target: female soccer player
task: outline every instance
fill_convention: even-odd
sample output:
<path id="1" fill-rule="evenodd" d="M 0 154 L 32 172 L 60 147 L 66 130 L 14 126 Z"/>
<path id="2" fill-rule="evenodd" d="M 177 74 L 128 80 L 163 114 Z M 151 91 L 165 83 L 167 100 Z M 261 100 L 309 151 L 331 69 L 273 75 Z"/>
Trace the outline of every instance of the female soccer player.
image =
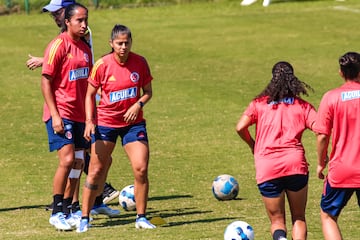
<path id="1" fill-rule="evenodd" d="M 285 202 L 285 195 L 287 198 L 291 213 L 293 227 L 292 228 L 292 239 L 303 240 L 307 238 L 307 229 L 305 217 L 305 210 L 307 201 L 308 181 L 308 166 L 305 156 L 305 152 L 301 140 L 302 135 L 305 129 L 311 129 L 316 117 L 316 112 L 313 106 L 300 98 L 300 94 L 308 95 L 306 88 L 312 89 L 308 85 L 300 81 L 294 74 L 293 67 L 287 62 L 277 62 L 272 69 L 272 79 L 266 88 L 251 102 L 238 122 L 236 128 L 237 133 L 249 146 L 254 155 L 255 160 L 256 178 L 259 190 L 271 223 L 271 233 L 274 240 L 286 240 Z M 247 127 L 254 124 L 256 125 L 256 137 L 254 141 Z"/>
<path id="2" fill-rule="evenodd" d="M 92 139 L 91 158 L 88 173 L 83 191 L 82 218 L 78 232 L 87 232 L 89 225 L 89 214 L 96 195 L 101 192 L 111 163 L 111 155 L 115 147 L 118 136 L 120 136 L 122 145 L 130 161 L 135 178 L 134 187 L 136 203 L 137 217 L 135 224 L 136 228 L 156 228 L 145 218 L 149 186 L 148 174 L 149 154 L 148 140 L 145 121 L 142 109 L 152 96 L 152 88 L 151 84 L 152 78 L 148 64 L 144 57 L 131 52 L 132 40 L 131 30 L 123 25 L 115 25 L 111 34 L 110 44 L 112 52 L 99 59 L 95 64 L 88 81 L 88 88 L 85 101 L 86 115 L 86 126 L 84 136 L 88 140 Z M 101 99 L 96 110 L 96 117 L 94 111 L 95 105 L 94 98 L 99 88 L 101 89 Z"/>
<path id="3" fill-rule="evenodd" d="M 350 198 L 356 192 L 359 207 L 360 205 L 360 145 L 359 147 L 360 134 L 360 54 L 356 52 L 348 52 L 339 58 L 340 76 L 346 82 L 341 86 L 326 93 L 321 100 L 314 130 L 317 134 L 317 141 L 318 162 L 317 173 L 320 180 L 325 178 L 323 171 L 329 163 L 328 173 L 324 182 L 324 191 L 321 198 L 321 213 L 322 229 L 325 240 L 339 240 L 343 239 L 337 222 L 340 214 Z M 330 135 L 332 138 L 332 144 L 330 158 L 327 158 L 327 151 L 330 140 Z"/>
<path id="4" fill-rule="evenodd" d="M 88 13 L 87 8 L 80 4 L 76 3 L 66 7 L 64 25 L 65 31 L 53 40 L 47 47 L 44 56 L 41 87 L 45 102 L 44 105 L 43 120 L 46 125 L 48 136 L 50 151 L 57 150 L 59 162 L 53 181 L 53 207 L 52 214 L 49 221 L 55 228 L 63 230 L 69 230 L 76 224 L 65 220 L 69 214 L 64 214 L 69 209 L 64 209 L 68 204 L 64 202 L 64 193 L 68 177 L 75 180 L 79 178 L 83 167 L 84 157 L 84 149 L 87 148 L 87 143 L 83 137 L 85 125 L 85 111 L 84 102 L 87 86 L 87 79 L 92 66 L 92 57 L 91 50 L 87 44 L 80 39 L 85 35 L 87 29 Z M 66 196 L 66 197 L 71 205 L 72 196 Z M 76 183 L 71 185 L 76 187 Z"/>

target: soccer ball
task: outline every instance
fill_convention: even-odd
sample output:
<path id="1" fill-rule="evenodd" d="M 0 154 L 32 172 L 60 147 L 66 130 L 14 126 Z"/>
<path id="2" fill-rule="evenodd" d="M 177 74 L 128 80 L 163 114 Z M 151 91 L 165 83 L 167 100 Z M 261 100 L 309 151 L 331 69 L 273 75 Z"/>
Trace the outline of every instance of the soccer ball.
<path id="1" fill-rule="evenodd" d="M 134 192 L 134 185 L 128 185 L 122 189 L 119 195 L 119 203 L 123 208 L 123 209 L 127 211 L 131 211 L 136 209 L 136 206 Z"/>
<path id="2" fill-rule="evenodd" d="M 238 194 L 239 190 L 239 185 L 235 178 L 232 176 L 227 174 L 223 174 L 216 177 L 212 184 L 212 192 L 216 199 L 221 200 L 231 200 L 236 198 Z"/>
<path id="3" fill-rule="evenodd" d="M 235 221 L 230 224 L 229 224 L 225 230 L 224 235 L 224 240 L 254 240 L 254 233 L 253 229 L 247 222 L 241 221 Z"/>

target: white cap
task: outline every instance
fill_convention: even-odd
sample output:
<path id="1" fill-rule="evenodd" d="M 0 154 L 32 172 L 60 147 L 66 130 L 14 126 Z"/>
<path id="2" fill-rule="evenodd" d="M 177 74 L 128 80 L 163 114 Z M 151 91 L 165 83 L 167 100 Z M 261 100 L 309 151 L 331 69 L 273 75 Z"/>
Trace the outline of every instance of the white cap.
<path id="1" fill-rule="evenodd" d="M 70 5 L 75 3 L 75 0 L 51 0 L 49 4 L 43 7 L 43 12 L 55 12 L 62 8 L 64 8 Z"/>

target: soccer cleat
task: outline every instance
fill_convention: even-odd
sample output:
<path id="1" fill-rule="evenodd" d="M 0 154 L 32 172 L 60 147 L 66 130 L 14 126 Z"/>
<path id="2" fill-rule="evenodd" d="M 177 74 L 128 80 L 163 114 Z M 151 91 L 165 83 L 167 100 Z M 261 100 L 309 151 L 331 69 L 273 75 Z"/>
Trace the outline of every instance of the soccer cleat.
<path id="1" fill-rule="evenodd" d="M 112 209 L 105 204 L 101 204 L 100 206 L 94 206 L 90 213 L 93 215 L 96 215 L 101 214 L 106 215 L 110 217 L 114 217 L 120 215 L 120 211 L 118 210 Z"/>
<path id="2" fill-rule="evenodd" d="M 241 3 L 242 6 L 248 6 L 256 2 L 258 0 L 243 0 Z"/>
<path id="3" fill-rule="evenodd" d="M 263 2 L 263 6 L 266 7 L 270 5 L 271 0 L 264 0 Z"/>
<path id="4" fill-rule="evenodd" d="M 150 223 L 145 217 L 140 217 L 142 218 L 137 218 L 135 223 L 135 227 L 138 229 L 142 228 L 145 229 L 152 229 L 156 228 L 156 226 Z"/>
<path id="5" fill-rule="evenodd" d="M 72 215 L 76 215 L 80 217 L 80 219 L 82 215 L 82 211 L 80 210 L 79 210 L 74 213 L 72 213 Z"/>
<path id="6" fill-rule="evenodd" d="M 105 183 L 104 189 L 102 195 L 104 205 L 105 204 L 107 204 L 118 197 L 120 192 L 118 191 L 114 188 L 112 186 L 110 183 Z"/>
<path id="7" fill-rule="evenodd" d="M 56 229 L 61 230 L 71 230 L 72 228 L 66 220 L 63 213 L 62 212 L 58 212 L 58 213 L 51 215 L 50 220 L 49 218 L 49 223 L 55 227 Z"/>
<path id="8" fill-rule="evenodd" d="M 90 227 L 90 225 L 88 219 L 81 219 L 79 227 L 76 230 L 76 232 L 81 233 L 87 232 L 89 227 Z"/>
<path id="9" fill-rule="evenodd" d="M 78 228 L 80 224 L 81 216 L 79 216 L 75 214 L 70 214 L 69 216 L 65 218 L 66 222 L 72 227 L 74 228 Z"/>
<path id="10" fill-rule="evenodd" d="M 76 215 L 77 215 L 77 218 L 78 216 L 81 220 L 82 216 L 82 212 L 83 211 L 79 210 L 74 213 L 71 214 Z M 93 221 L 93 218 L 90 217 L 89 220 L 90 222 Z"/>

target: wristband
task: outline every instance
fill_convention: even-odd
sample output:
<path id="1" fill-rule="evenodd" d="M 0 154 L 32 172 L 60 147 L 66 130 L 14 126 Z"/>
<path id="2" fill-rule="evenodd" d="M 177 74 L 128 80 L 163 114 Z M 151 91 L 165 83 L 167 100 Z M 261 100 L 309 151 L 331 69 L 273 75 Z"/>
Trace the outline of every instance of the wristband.
<path id="1" fill-rule="evenodd" d="M 142 109 L 144 105 L 144 103 L 142 101 L 139 101 L 138 104 L 139 104 Z"/>

